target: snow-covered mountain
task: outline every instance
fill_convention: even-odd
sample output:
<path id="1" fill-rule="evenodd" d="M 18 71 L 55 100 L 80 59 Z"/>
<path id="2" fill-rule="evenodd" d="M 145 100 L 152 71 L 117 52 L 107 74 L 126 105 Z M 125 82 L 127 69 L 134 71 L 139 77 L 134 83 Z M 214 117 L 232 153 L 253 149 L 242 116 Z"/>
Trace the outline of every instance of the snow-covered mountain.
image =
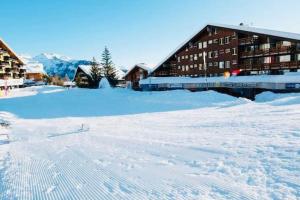
<path id="1" fill-rule="evenodd" d="M 74 60 L 68 57 L 59 55 L 57 54 L 43 53 L 41 54 L 36 56 L 32 58 L 33 60 L 42 64 L 43 64 L 45 70 L 47 74 L 53 76 L 53 75 L 57 75 L 61 77 L 65 77 L 67 75 L 72 79 L 79 65 L 86 65 L 90 64 L 90 61 L 86 60 Z"/>
<path id="2" fill-rule="evenodd" d="M 30 55 L 22 55 L 20 56 L 25 65 L 26 71 L 30 73 L 44 73 L 42 74 L 46 73 L 44 69 L 44 65 L 43 64 L 39 62 L 34 60 Z"/>
<path id="3" fill-rule="evenodd" d="M 45 72 L 49 75 L 52 76 L 57 75 L 61 77 L 65 77 L 67 74 L 70 79 L 74 79 L 73 78 L 77 69 L 79 65 L 89 65 L 91 62 L 87 60 L 75 60 L 68 57 L 57 54 L 51 53 L 43 53 L 41 54 L 33 57 L 26 55 L 21 55 L 21 57 L 25 64 L 27 71 L 32 72 Z M 116 67 L 117 75 L 120 78 L 124 76 L 124 71 Z"/>

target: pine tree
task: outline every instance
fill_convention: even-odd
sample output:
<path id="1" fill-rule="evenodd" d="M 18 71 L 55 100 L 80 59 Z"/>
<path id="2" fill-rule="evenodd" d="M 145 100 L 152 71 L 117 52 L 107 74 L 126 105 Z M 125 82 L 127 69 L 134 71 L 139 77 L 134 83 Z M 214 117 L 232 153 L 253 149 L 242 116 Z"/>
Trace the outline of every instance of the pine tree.
<path id="1" fill-rule="evenodd" d="M 101 63 L 103 67 L 103 74 L 107 79 L 111 85 L 111 86 L 115 87 L 117 83 L 117 79 L 116 70 L 112 61 L 111 55 L 107 47 L 106 46 L 102 54 L 102 63 Z"/>
<path id="2" fill-rule="evenodd" d="M 102 77 L 101 73 L 101 69 L 100 69 L 99 65 L 94 57 L 93 58 L 91 62 L 91 66 L 90 73 L 91 77 L 92 85 L 93 88 L 97 88 L 99 87 L 99 83 Z"/>

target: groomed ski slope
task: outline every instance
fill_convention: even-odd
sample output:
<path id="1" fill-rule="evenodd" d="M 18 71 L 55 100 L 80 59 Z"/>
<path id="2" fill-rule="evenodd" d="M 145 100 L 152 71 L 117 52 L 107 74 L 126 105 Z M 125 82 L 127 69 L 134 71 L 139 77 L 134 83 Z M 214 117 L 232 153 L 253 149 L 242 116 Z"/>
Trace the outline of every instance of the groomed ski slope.
<path id="1" fill-rule="evenodd" d="M 74 89 L 68 90 L 55 87 L 38 87 L 16 90 L 7 98 L 0 98 L 0 118 L 11 124 L 9 128 L 0 127 L 1 134 L 9 135 L 10 143 L 0 144 L 0 199 L 156 199 L 300 199 L 300 94 L 282 94 L 264 93 L 258 96 L 255 102 L 236 98 L 210 91 L 194 93 L 184 91 L 141 93 L 123 89 L 111 90 L 107 89 L 93 90 Z"/>

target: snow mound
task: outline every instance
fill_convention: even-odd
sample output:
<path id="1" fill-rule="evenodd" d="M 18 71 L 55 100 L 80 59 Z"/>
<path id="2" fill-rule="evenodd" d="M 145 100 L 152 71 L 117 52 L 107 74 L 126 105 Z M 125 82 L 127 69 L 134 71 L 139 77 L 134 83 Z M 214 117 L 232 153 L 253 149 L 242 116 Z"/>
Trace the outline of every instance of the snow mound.
<path id="1" fill-rule="evenodd" d="M 108 78 L 102 78 L 99 84 L 99 88 L 106 89 L 112 89 L 112 88 L 108 80 L 106 79 Z"/>
<path id="2" fill-rule="evenodd" d="M 267 92 L 263 92 L 263 93 L 256 95 L 255 102 L 262 103 L 267 103 L 271 105 L 277 106 L 282 105 L 289 105 L 300 104 L 300 93 L 279 93 Z"/>

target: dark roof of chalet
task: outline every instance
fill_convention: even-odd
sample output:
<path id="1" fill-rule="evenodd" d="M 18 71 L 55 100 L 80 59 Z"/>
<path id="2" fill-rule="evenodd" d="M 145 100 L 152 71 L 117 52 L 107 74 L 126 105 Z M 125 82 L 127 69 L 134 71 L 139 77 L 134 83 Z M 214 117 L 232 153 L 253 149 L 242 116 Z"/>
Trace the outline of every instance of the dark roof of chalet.
<path id="1" fill-rule="evenodd" d="M 156 71 L 160 66 L 168 60 L 192 40 L 204 31 L 205 31 L 208 26 L 210 26 L 218 28 L 224 28 L 233 30 L 246 33 L 252 33 L 258 35 L 266 35 L 276 37 L 283 39 L 288 39 L 293 40 L 300 41 L 300 34 L 273 30 L 259 28 L 247 26 L 245 25 L 240 26 L 232 25 L 217 24 L 211 23 L 213 24 L 208 24 L 204 26 L 198 31 L 180 45 L 173 51 L 155 67 L 154 68 L 152 72 Z"/>
<path id="2" fill-rule="evenodd" d="M 17 60 L 18 60 L 19 63 L 23 65 L 24 65 L 24 63 L 12 49 L 0 38 L 0 47 L 3 47 L 7 52 L 8 50 L 8 52 L 11 56 Z"/>

